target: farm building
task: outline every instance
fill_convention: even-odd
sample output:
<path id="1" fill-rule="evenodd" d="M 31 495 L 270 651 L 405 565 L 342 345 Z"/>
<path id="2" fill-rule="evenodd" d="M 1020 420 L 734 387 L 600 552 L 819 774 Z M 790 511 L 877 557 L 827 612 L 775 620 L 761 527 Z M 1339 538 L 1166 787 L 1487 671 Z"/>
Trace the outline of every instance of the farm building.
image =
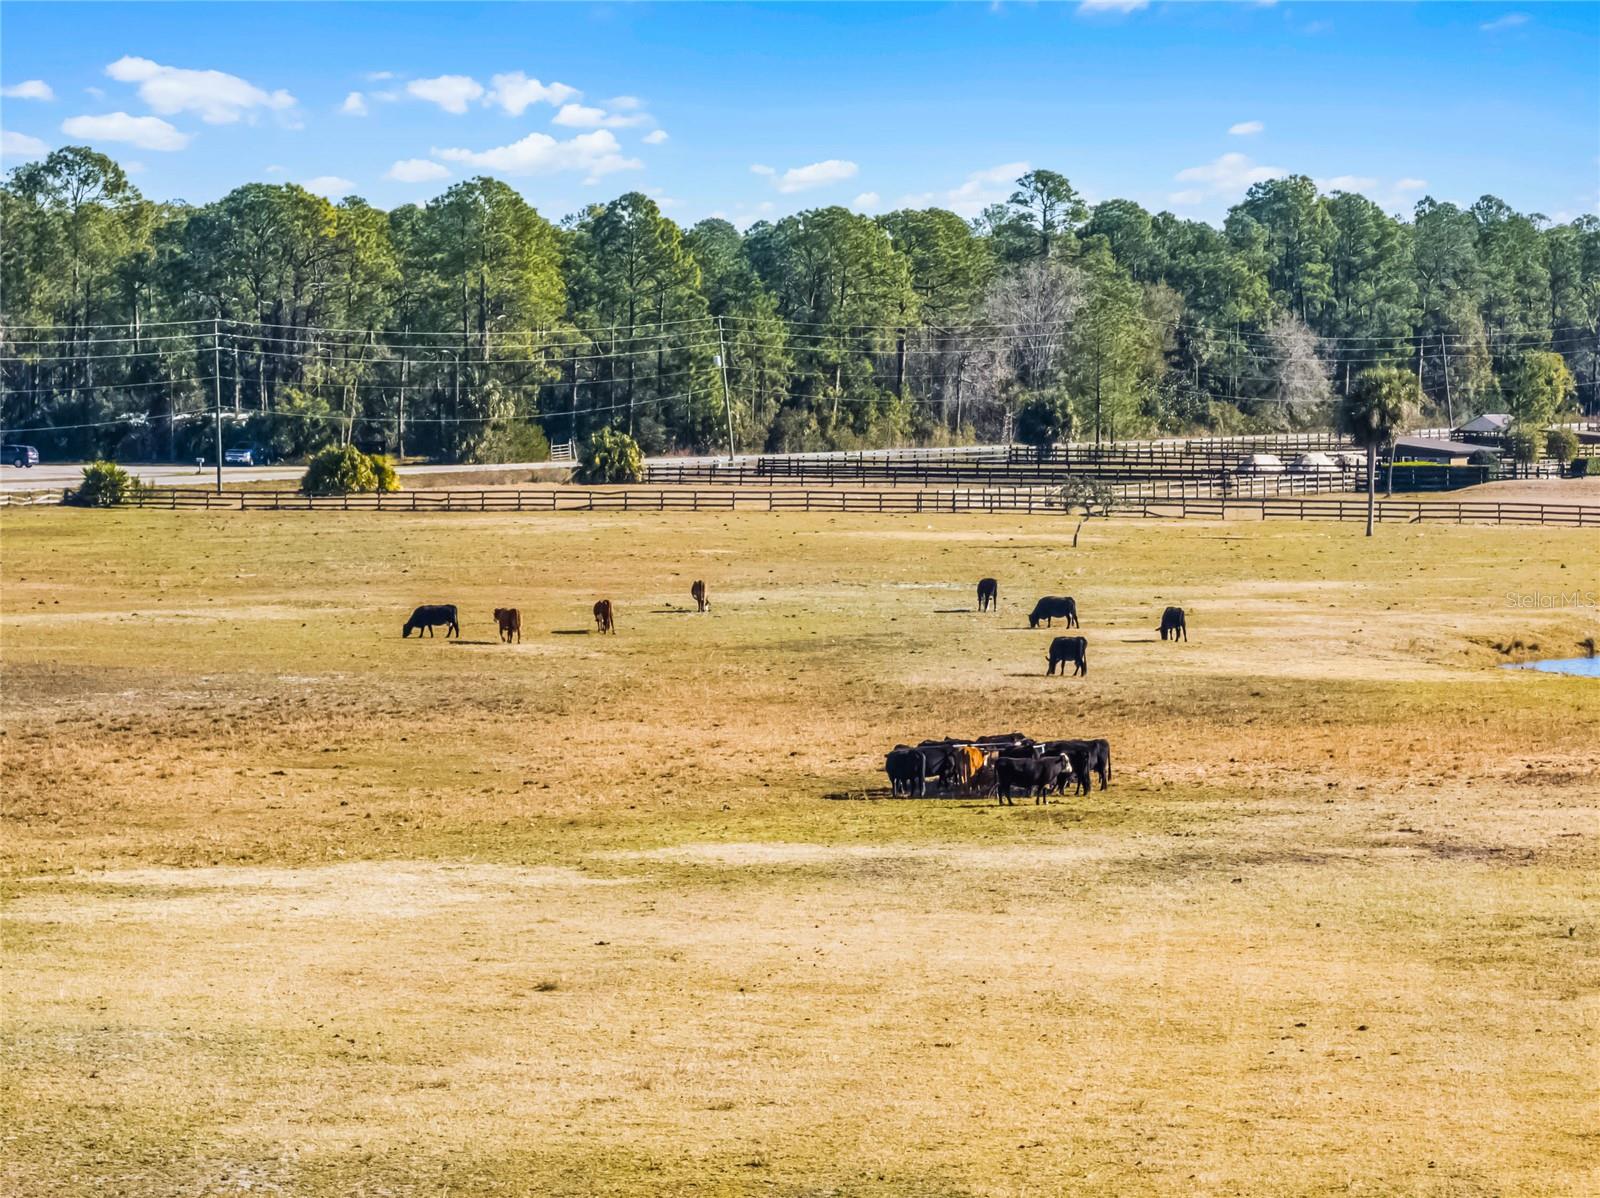
<path id="1" fill-rule="evenodd" d="M 1508 431 L 1513 420 L 1509 414 L 1499 413 L 1485 413 L 1453 430 L 1453 435 L 1461 441 L 1482 445 L 1487 444 L 1496 445 L 1502 442 Z"/>
<path id="2" fill-rule="evenodd" d="M 1486 446 L 1463 441 L 1414 437 L 1404 437 L 1395 442 L 1394 457 L 1396 461 L 1420 461 L 1445 465 L 1467 465 L 1472 454 L 1483 450 Z"/>

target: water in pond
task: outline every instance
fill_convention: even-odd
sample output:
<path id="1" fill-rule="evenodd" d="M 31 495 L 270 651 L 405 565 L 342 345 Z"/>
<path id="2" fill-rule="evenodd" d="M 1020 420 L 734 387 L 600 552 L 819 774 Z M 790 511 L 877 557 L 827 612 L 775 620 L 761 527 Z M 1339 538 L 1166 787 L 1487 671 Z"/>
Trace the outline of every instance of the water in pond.
<path id="1" fill-rule="evenodd" d="M 1600 656 L 1585 656 L 1563 659 L 1551 659 L 1512 664 L 1503 668 L 1511 669 L 1524 669 L 1586 677 L 1600 678 Z"/>

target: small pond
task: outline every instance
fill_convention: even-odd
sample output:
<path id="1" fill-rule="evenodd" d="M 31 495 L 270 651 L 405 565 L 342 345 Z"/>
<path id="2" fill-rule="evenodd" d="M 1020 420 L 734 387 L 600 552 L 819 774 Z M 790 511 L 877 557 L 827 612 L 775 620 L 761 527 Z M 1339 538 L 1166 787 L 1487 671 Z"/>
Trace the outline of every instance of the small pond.
<path id="1" fill-rule="evenodd" d="M 1600 656 L 1584 656 L 1562 659 L 1550 659 L 1511 664 L 1502 668 L 1510 669 L 1523 669 L 1585 677 L 1600 678 Z"/>

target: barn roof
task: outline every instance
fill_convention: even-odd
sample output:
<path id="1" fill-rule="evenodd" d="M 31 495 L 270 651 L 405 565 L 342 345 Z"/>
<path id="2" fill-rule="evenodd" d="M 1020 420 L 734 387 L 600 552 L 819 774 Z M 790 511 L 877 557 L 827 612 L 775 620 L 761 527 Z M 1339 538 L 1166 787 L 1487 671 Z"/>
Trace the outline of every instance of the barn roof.
<path id="1" fill-rule="evenodd" d="M 1454 456 L 1469 456 L 1484 449 L 1483 445 L 1445 439 L 1407 437 L 1398 439 L 1395 443 L 1397 452 L 1401 450 L 1422 450 L 1439 454 L 1448 454 Z"/>
<path id="2" fill-rule="evenodd" d="M 1512 419 L 1509 414 L 1495 413 L 1485 413 L 1466 423 L 1454 431 L 1458 433 L 1502 433 L 1510 426 Z"/>

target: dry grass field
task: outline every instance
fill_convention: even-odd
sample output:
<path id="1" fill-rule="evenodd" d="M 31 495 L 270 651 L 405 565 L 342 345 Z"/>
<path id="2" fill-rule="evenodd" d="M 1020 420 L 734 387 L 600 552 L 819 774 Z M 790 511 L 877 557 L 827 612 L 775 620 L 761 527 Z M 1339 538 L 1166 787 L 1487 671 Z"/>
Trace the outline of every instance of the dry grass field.
<path id="1" fill-rule="evenodd" d="M 1578 1195 L 1599 1187 L 1600 696 L 1595 681 L 1497 669 L 1509 657 L 1567 655 L 1600 631 L 1593 606 L 1518 607 L 1518 598 L 1600 590 L 1600 535 L 1573 529 L 1385 526 L 1368 542 L 1355 524 L 1091 522 L 1074 550 L 1071 520 L 952 517 L 228 514 L 22 510 L 0 516 L 4 938 L 0 1191 L 19 1196 L 779 1194 L 784 1195 Z M 1017 730 L 1112 739 L 1112 788 L 1046 805 L 880 799 L 882 752 L 901 739 Z M 1045 678 L 1047 631 L 1026 629 L 1025 606 L 1045 592 L 1075 595 L 1090 644 L 1087 679 Z M 463 641 L 400 639 L 400 623 L 423 600 L 461 605 Z M 1189 609 L 1190 643 L 1160 643 L 1154 625 L 1167 602 Z M 521 608 L 524 643 L 497 644 L 491 609 Z M 1002 581 L 999 615 L 976 615 L 972 584 L 991 573 Z M 614 599 L 620 635 L 593 635 L 590 604 Z M 712 613 L 692 613 L 694 578 L 709 581 Z"/>

